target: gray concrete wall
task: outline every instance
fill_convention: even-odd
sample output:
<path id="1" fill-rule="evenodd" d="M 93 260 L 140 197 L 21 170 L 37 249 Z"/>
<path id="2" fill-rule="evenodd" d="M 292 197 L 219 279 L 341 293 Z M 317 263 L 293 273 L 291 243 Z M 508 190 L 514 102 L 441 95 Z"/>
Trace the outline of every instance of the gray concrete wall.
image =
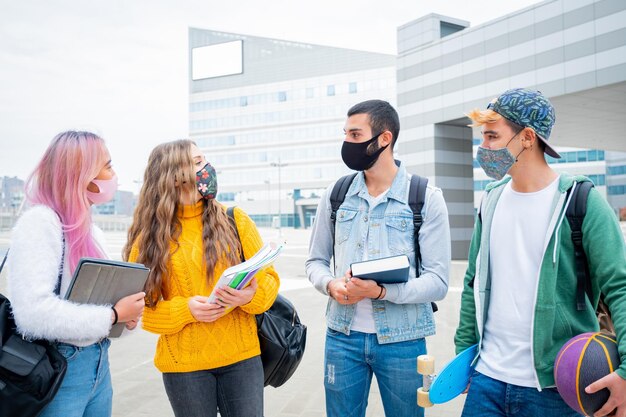
<path id="1" fill-rule="evenodd" d="M 473 214 L 471 132 L 452 135 L 442 134 L 449 125 L 461 126 L 468 121 L 461 119 L 472 108 L 485 108 L 488 102 L 509 88 L 526 87 L 538 89 L 554 101 L 558 120 L 550 140 L 557 145 L 626 150 L 623 134 L 626 129 L 626 103 L 623 99 L 626 89 L 626 2 L 619 0 L 552 0 L 543 2 L 473 28 L 466 28 L 443 38 L 437 29 L 446 23 L 464 27 L 465 22 L 439 15 L 429 15 L 398 28 L 398 105 L 403 132 L 399 155 L 414 172 L 431 177 L 434 183 L 444 190 L 450 212 L 453 242 L 453 256 L 457 259 L 465 258 L 471 233 L 470 218 Z"/>

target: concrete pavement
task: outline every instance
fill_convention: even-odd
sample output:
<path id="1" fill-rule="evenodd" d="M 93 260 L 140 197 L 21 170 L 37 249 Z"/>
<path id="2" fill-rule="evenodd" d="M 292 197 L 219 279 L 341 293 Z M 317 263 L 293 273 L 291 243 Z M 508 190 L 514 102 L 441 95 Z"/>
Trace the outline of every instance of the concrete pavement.
<path id="1" fill-rule="evenodd" d="M 260 229 L 265 241 L 286 241 L 286 248 L 275 264 L 281 278 L 281 292 L 289 298 L 297 308 L 301 321 L 307 325 L 307 347 L 303 360 L 293 377 L 283 386 L 277 389 L 270 387 L 265 388 L 265 417 L 320 417 L 325 415 L 323 358 L 324 352 L 326 298 L 317 292 L 306 279 L 304 265 L 308 248 L 309 231 L 283 229 L 281 237 L 274 229 Z M 172 417 L 173 415 L 164 391 L 160 373 L 153 367 L 152 358 L 157 337 L 144 331 L 137 331 L 131 335 L 113 341 L 110 354 L 114 391 L 113 417 Z M 452 339 L 458 320 L 461 280 L 466 267 L 464 262 L 454 262 L 449 296 L 439 304 L 440 310 L 436 315 L 438 334 L 427 341 L 429 351 L 436 355 L 438 370 L 455 354 Z M 448 417 L 460 415 L 463 398 L 427 411 L 426 415 Z M 367 417 L 384 416 L 377 384 L 374 379 L 370 393 Z M 119 253 L 126 237 L 122 234 L 107 233 L 109 248 L 111 254 Z"/>
<path id="2" fill-rule="evenodd" d="M 323 417 L 325 413 L 323 358 L 324 352 L 326 298 L 317 292 L 306 279 L 304 265 L 308 248 L 309 231 L 289 229 L 283 229 L 280 237 L 275 229 L 260 229 L 264 241 L 286 241 L 286 248 L 275 264 L 281 278 L 281 292 L 293 302 L 303 323 L 307 325 L 307 349 L 298 370 L 286 384 L 278 389 L 270 387 L 265 389 L 265 417 Z M 174 417 L 164 390 L 160 372 L 152 365 L 157 336 L 140 329 L 113 340 L 110 351 L 111 370 L 114 390 L 113 417 Z M 427 339 L 429 352 L 436 355 L 438 369 L 453 356 L 454 349 L 452 339 L 458 318 L 461 280 L 465 267 L 465 262 L 454 262 L 449 295 L 445 300 L 439 303 L 440 310 L 436 314 L 438 334 Z M 372 382 L 367 417 L 385 416 L 375 378 Z M 448 417 L 460 415 L 463 398 L 427 411 L 426 415 Z M 112 257 L 119 259 L 126 237 L 122 232 L 106 232 L 108 250 Z M 0 247 L 5 248 L 9 246 L 9 232 L 0 232 Z M 6 289 L 4 273 L 0 279 L 0 293 Z"/>
<path id="3" fill-rule="evenodd" d="M 265 417 L 320 417 L 325 415 L 323 380 L 323 363 L 325 328 L 324 317 L 326 298 L 314 290 L 306 278 L 304 268 L 310 231 L 283 229 L 280 237 L 275 229 L 260 229 L 265 241 L 285 241 L 288 245 L 275 264 L 281 278 L 281 293 L 285 294 L 297 308 L 301 319 L 308 327 L 306 352 L 299 368 L 287 384 L 277 389 L 268 386 L 265 391 Z M 161 375 L 155 368 L 152 362 L 157 336 L 140 330 L 113 340 L 110 353 L 114 392 L 113 417 L 174 417 L 161 382 Z M 436 314 L 437 334 L 427 339 L 428 352 L 436 356 L 436 371 L 454 356 L 453 335 L 458 322 L 462 281 L 467 262 L 455 262 L 452 266 L 448 296 L 439 303 L 439 310 Z M 454 400 L 426 411 L 426 415 L 446 417 L 459 416 L 463 405 L 464 395 Z M 370 393 L 367 417 L 384 416 L 377 385 L 374 379 Z M 115 258 L 119 258 L 126 236 L 120 232 L 107 232 L 108 252 Z M 9 232 L 0 232 L 0 248 L 9 247 Z M 0 293 L 5 291 L 5 276 L 0 277 Z M 621 224 L 626 236 L 626 223 Z M 4 250 L 0 250 L 0 255 L 4 255 Z"/>

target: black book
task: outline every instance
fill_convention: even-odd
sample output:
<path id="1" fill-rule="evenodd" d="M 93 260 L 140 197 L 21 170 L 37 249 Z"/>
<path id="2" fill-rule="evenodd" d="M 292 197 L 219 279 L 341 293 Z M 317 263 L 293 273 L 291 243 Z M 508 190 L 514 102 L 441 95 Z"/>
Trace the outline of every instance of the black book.
<path id="1" fill-rule="evenodd" d="M 410 265 L 409 260 L 407 255 L 397 255 L 394 256 L 352 263 L 351 266 L 352 276 L 356 278 L 373 280 L 380 284 L 390 284 L 407 282 L 409 277 Z"/>

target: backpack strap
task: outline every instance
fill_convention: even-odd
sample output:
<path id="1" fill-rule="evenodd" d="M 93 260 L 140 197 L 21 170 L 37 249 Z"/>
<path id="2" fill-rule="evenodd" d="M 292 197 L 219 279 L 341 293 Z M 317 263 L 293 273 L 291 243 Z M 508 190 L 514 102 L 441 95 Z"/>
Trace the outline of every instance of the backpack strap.
<path id="1" fill-rule="evenodd" d="M 414 246 L 416 265 L 416 274 L 419 274 L 421 263 L 421 252 L 419 242 L 419 232 L 423 223 L 423 218 L 421 214 L 425 201 L 425 197 L 428 181 L 428 179 L 415 174 L 411 175 L 409 190 L 409 198 L 408 203 L 413 213 L 414 237 Z M 435 302 L 431 302 L 431 307 L 434 313 L 438 311 L 438 307 Z"/>
<path id="2" fill-rule="evenodd" d="M 65 242 L 66 244 L 64 232 L 63 234 L 62 239 L 63 244 L 62 245 L 62 255 L 59 272 L 57 282 L 55 287 L 54 292 L 56 295 L 60 296 L 60 290 L 63 273 L 64 269 L 65 253 Z M 8 250 L 7 253 L 8 255 Z"/>
<path id="3" fill-rule="evenodd" d="M 428 179 L 414 174 L 412 175 L 410 180 L 409 197 L 408 203 L 413 213 L 414 237 L 414 244 L 416 260 L 416 270 L 418 271 L 421 264 L 421 255 L 419 243 L 419 232 L 423 222 L 423 218 L 421 214 L 425 201 L 425 197 L 428 181 Z"/>
<path id="4" fill-rule="evenodd" d="M 241 242 L 240 236 L 238 230 L 235 219 L 234 214 L 235 205 L 227 208 L 227 213 L 229 220 L 235 231 L 237 239 Z M 240 257 L 242 262 L 245 262 L 245 258 L 243 252 L 243 248 L 242 248 Z"/>
<path id="5" fill-rule="evenodd" d="M 2 263 L 0 265 L 0 273 L 1 273 L 3 269 L 8 256 L 9 250 L 7 250 L 4 256 Z"/>
<path id="6" fill-rule="evenodd" d="M 235 221 L 234 212 L 235 206 L 227 207 L 227 213 L 229 220 L 235 231 L 237 239 L 241 242 L 240 235 Z M 259 330 L 263 322 L 264 317 L 264 313 L 255 315 L 257 327 L 257 333 Z M 246 261 L 242 248 L 240 257 L 242 263 Z M 277 296 L 280 298 L 280 295 Z M 294 313 L 295 315 L 295 308 Z"/>
<path id="7" fill-rule="evenodd" d="M 578 312 L 586 309 L 585 298 L 585 294 L 591 301 L 591 282 L 587 257 L 583 245 L 583 237 L 582 226 L 586 212 L 588 194 L 594 185 L 589 180 L 578 184 L 567 192 L 567 197 L 571 200 L 566 210 L 566 214 L 571 230 L 571 236 L 574 247 L 575 263 L 577 280 L 576 303 Z"/>
<path id="8" fill-rule="evenodd" d="M 342 177 L 336 182 L 330 194 L 331 212 L 332 235 L 333 241 L 332 248 L 333 246 L 333 263 L 336 264 L 335 259 L 335 234 L 336 214 L 341 205 L 344 201 L 348 190 L 353 181 L 357 174 L 358 173 L 354 173 Z"/>
<path id="9" fill-rule="evenodd" d="M 331 221 L 333 229 L 333 240 L 334 238 L 334 231 L 336 220 L 336 214 L 341 205 L 344 201 L 348 190 L 353 181 L 357 174 L 358 173 L 354 173 L 342 177 L 336 182 L 332 189 L 330 197 L 331 209 Z"/>

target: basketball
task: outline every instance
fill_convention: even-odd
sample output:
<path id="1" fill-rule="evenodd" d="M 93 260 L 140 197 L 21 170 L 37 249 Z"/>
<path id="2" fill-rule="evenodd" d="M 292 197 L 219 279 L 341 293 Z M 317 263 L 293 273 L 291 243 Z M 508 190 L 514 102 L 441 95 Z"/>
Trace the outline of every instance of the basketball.
<path id="1" fill-rule="evenodd" d="M 584 389 L 592 383 L 611 373 L 619 367 L 620 362 L 615 335 L 599 332 L 594 333 L 585 333 L 574 337 L 564 344 L 558 353 L 555 361 L 554 374 L 557 388 L 564 401 L 573 409 L 583 415 L 592 415 L 603 406 L 610 396 L 607 388 L 593 394 L 587 394 Z"/>

